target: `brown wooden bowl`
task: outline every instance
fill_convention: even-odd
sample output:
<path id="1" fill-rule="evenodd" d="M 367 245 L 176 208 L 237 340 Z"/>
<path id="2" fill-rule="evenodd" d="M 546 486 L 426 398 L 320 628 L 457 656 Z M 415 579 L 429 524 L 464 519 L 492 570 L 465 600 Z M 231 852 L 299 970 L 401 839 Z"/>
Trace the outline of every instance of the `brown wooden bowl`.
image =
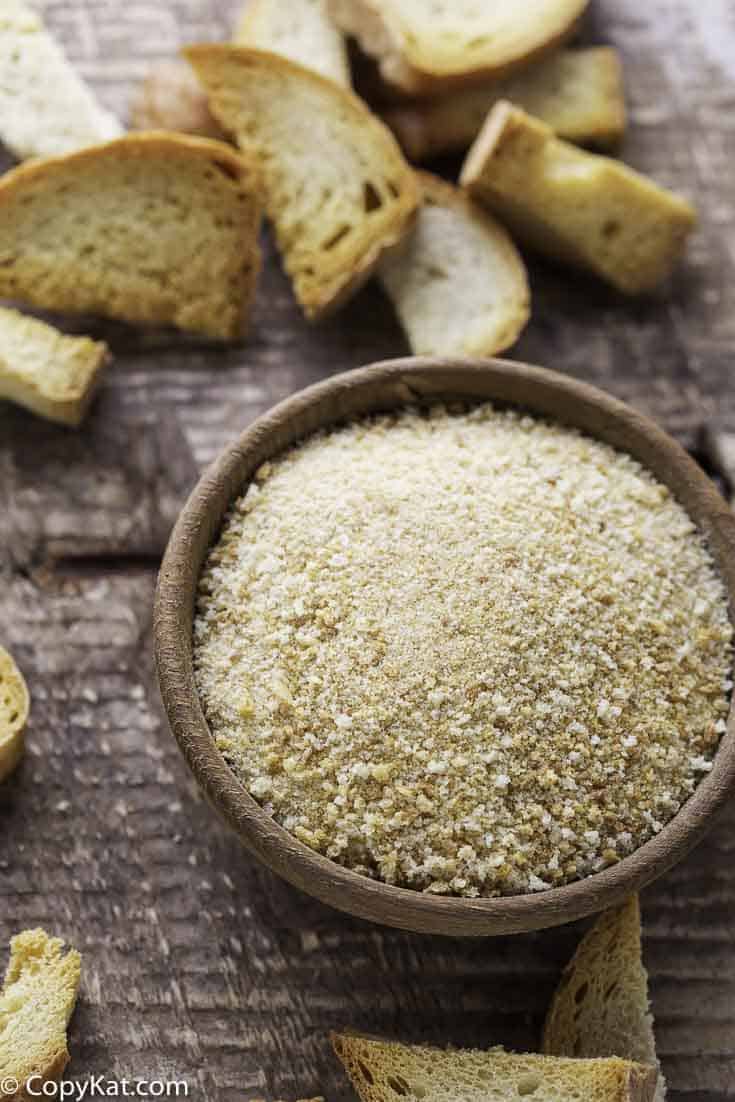
<path id="1" fill-rule="evenodd" d="M 667 871 L 700 840 L 735 788 L 735 725 L 732 712 L 712 769 L 680 811 L 659 834 L 617 864 L 577 882 L 533 894 L 485 899 L 448 898 L 391 886 L 350 871 L 305 846 L 272 820 L 239 782 L 216 747 L 203 715 L 192 675 L 192 622 L 197 581 L 206 552 L 219 532 L 227 508 L 262 463 L 315 430 L 370 413 L 441 399 L 490 400 L 517 405 L 577 428 L 635 457 L 667 485 L 704 533 L 727 586 L 732 611 L 735 606 L 735 517 L 704 473 L 675 441 L 641 414 L 598 389 L 545 369 L 499 360 L 402 359 L 343 373 L 298 393 L 262 416 L 209 468 L 189 498 L 172 533 L 160 573 L 155 606 L 155 643 L 160 686 L 172 730 L 201 788 L 251 852 L 276 873 L 304 891 L 341 910 L 383 924 L 415 931 L 460 936 L 496 935 L 540 929 L 575 920 L 614 905 Z"/>

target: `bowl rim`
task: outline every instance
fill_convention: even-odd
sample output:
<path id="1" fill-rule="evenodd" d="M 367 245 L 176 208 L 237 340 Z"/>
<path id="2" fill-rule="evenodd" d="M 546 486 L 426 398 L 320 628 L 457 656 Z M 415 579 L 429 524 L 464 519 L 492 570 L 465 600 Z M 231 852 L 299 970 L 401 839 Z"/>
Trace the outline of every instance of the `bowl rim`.
<path id="1" fill-rule="evenodd" d="M 154 610 L 155 653 L 160 689 L 171 729 L 201 789 L 255 857 L 288 882 L 334 908 L 377 923 L 413 931 L 459 936 L 485 936 L 537 930 L 576 920 L 618 904 L 675 865 L 702 837 L 735 789 L 735 721 L 732 707 L 712 768 L 687 802 L 657 835 L 613 866 L 569 884 L 534 893 L 493 898 L 446 897 L 386 884 L 341 866 L 304 845 L 266 814 L 236 777 L 217 748 L 204 718 L 192 674 L 192 626 L 195 590 L 204 556 L 221 526 L 227 508 L 260 464 L 316 430 L 374 412 L 445 400 L 479 400 L 514 405 L 577 428 L 634 456 L 666 484 L 704 533 L 727 588 L 731 622 L 735 620 L 735 516 L 704 472 L 677 442 L 643 414 L 594 386 L 547 369 L 507 360 L 413 357 L 386 361 L 334 375 L 286 398 L 254 421 L 203 474 L 183 508 L 171 534 L 159 573 Z"/>

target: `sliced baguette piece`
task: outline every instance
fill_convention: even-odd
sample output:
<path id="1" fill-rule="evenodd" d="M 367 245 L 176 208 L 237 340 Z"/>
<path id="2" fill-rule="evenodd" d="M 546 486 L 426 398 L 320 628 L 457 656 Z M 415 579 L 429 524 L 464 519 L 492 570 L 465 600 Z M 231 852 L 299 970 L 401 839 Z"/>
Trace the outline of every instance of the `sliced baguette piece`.
<path id="1" fill-rule="evenodd" d="M 129 136 L 73 154 L 20 166 L 0 179 L 0 296 L 51 310 L 94 313 L 137 323 L 170 324 L 215 338 L 228 339 L 242 335 L 259 268 L 258 232 L 261 206 L 257 173 L 227 145 L 194 138 L 155 132 Z"/>
<path id="2" fill-rule="evenodd" d="M 504 75 L 561 44 L 573 31 L 589 0 L 527 0 L 522 5 L 515 0 L 495 0 L 491 3 L 479 3 L 475 0 L 328 0 L 330 14 L 344 32 L 356 38 L 364 52 L 378 60 L 385 82 L 415 95 L 440 95 L 456 87 Z"/>
<path id="3" fill-rule="evenodd" d="M 632 895 L 622 907 L 603 913 L 581 941 L 574 956 L 566 968 L 546 1018 L 543 1036 L 543 1052 L 550 1055 L 588 1057 L 617 1056 L 634 1061 L 658 1066 L 648 987 L 648 978 L 642 957 L 640 904 L 637 895 Z M 665 1081 L 660 1074 L 654 1102 L 665 1102 Z"/>
<path id="4" fill-rule="evenodd" d="M 0 139 L 18 159 L 61 154 L 122 135 L 122 127 L 114 116 L 99 105 L 91 91 L 71 66 L 60 47 L 46 30 L 40 17 L 21 0 L 3 0 L 0 10 Z"/>
<path id="5" fill-rule="evenodd" d="M 22 932 L 12 939 L 10 958 L 0 999 L 0 1082 L 16 1080 L 20 1089 L 4 1095 L 0 1087 L 0 1098 L 30 1098 L 24 1087 L 31 1077 L 39 1077 L 42 1083 L 59 1080 L 69 1060 L 66 1031 L 76 1002 L 80 979 L 81 957 L 74 949 L 66 950 L 62 939 L 51 937 L 40 928 Z M 41 1088 L 37 1082 L 32 1085 L 35 1091 Z"/>
<path id="6" fill-rule="evenodd" d="M 8 399 L 51 421 L 74 427 L 79 426 L 87 411 L 102 370 L 110 359 L 106 344 L 84 337 L 65 336 L 52 326 L 11 309 L 0 307 L 0 398 Z"/>
<path id="7" fill-rule="evenodd" d="M 314 320 L 336 309 L 370 276 L 383 254 L 401 240 L 412 226 L 420 199 L 419 187 L 392 134 L 353 93 L 303 67 L 271 53 L 223 45 L 199 45 L 183 51 L 208 92 L 213 114 L 234 135 L 247 158 L 260 164 L 264 181 L 266 212 L 274 225 L 278 244 L 299 301 L 307 317 Z"/>
<path id="8" fill-rule="evenodd" d="M 351 76 L 345 39 L 328 14 L 325 0 L 264 0 L 251 0 L 244 8 L 233 37 L 233 44 L 275 53 L 313 70 L 345 87 L 351 87 Z"/>
<path id="9" fill-rule="evenodd" d="M 418 174 L 424 199 L 415 227 L 401 248 L 385 258 L 378 269 L 379 279 L 391 299 L 415 355 L 485 356 L 504 350 L 515 342 L 529 318 L 530 294 L 525 266 L 505 228 L 460 190 L 427 172 Z"/>
<path id="10" fill-rule="evenodd" d="M 135 93 L 130 108 L 130 124 L 132 129 L 144 131 L 161 129 L 189 135 L 211 138 L 217 140 L 226 140 L 224 133 L 212 115 L 208 105 L 207 96 L 189 65 L 181 59 L 167 59 L 153 65 Z"/>
<path id="11" fill-rule="evenodd" d="M 461 174 L 461 184 L 505 223 L 517 239 L 557 260 L 592 271 L 625 294 L 637 294 L 652 290 L 670 274 L 697 219 L 693 207 L 683 198 L 667 190 L 618 161 L 582 150 L 555 137 L 551 128 L 504 100 L 495 106 L 467 156 Z"/>
<path id="12" fill-rule="evenodd" d="M 21 760 L 24 748 L 24 734 L 28 719 L 30 707 L 30 699 L 26 683 L 11 654 L 0 645 L 0 782 L 4 781 L 15 769 Z"/>
<path id="13" fill-rule="evenodd" d="M 383 117 L 396 135 L 408 157 L 417 161 L 442 154 L 466 150 L 473 143 L 493 105 L 501 99 L 510 101 L 550 126 L 557 136 L 574 143 L 605 148 L 614 147 L 622 138 L 627 123 L 621 59 L 617 51 L 609 46 L 583 49 L 558 51 L 528 68 L 503 80 L 450 93 L 441 99 L 415 101 L 384 111 Z"/>
<path id="14" fill-rule="evenodd" d="M 412 1046 L 351 1033 L 332 1034 L 333 1046 L 363 1102 L 487 1102 L 517 1102 L 518 1098 L 528 1096 L 535 1102 L 652 1102 L 657 1071 L 653 1068 L 618 1059 L 576 1060 L 534 1055 L 515 1055 L 496 1048 L 489 1051 L 445 1050 L 421 1046 Z"/>

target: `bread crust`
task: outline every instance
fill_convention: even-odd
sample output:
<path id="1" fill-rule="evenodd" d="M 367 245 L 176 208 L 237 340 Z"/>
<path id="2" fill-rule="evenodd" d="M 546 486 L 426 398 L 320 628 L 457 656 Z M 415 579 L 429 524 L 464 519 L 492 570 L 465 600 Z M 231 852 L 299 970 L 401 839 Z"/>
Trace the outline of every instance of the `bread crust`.
<path id="1" fill-rule="evenodd" d="M 648 978 L 642 958 L 640 902 L 637 895 L 632 895 L 622 907 L 603 913 L 581 940 L 573 957 L 566 967 L 548 1011 L 543 1030 L 542 1051 L 548 1055 L 594 1057 L 616 1056 L 658 1066 L 648 987 Z M 654 1102 L 665 1102 L 665 1084 L 660 1073 Z"/>

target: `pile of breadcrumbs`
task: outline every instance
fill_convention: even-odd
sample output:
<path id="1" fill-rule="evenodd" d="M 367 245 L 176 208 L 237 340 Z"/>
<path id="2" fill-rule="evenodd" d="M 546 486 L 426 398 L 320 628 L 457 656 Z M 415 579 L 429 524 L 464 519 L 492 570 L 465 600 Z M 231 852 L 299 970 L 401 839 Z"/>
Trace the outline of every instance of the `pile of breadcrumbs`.
<path id="1" fill-rule="evenodd" d="M 725 724 L 731 681 L 731 635 L 724 588 L 698 530 L 665 487 L 631 458 L 570 429 L 485 405 L 468 411 L 440 408 L 373 419 L 313 437 L 263 468 L 230 513 L 201 576 L 194 634 L 195 676 L 207 720 L 227 761 L 267 812 L 307 845 L 354 870 L 388 882 L 430 892 L 485 896 L 541 890 L 593 873 L 640 846 L 675 814 L 709 768 Z"/>

